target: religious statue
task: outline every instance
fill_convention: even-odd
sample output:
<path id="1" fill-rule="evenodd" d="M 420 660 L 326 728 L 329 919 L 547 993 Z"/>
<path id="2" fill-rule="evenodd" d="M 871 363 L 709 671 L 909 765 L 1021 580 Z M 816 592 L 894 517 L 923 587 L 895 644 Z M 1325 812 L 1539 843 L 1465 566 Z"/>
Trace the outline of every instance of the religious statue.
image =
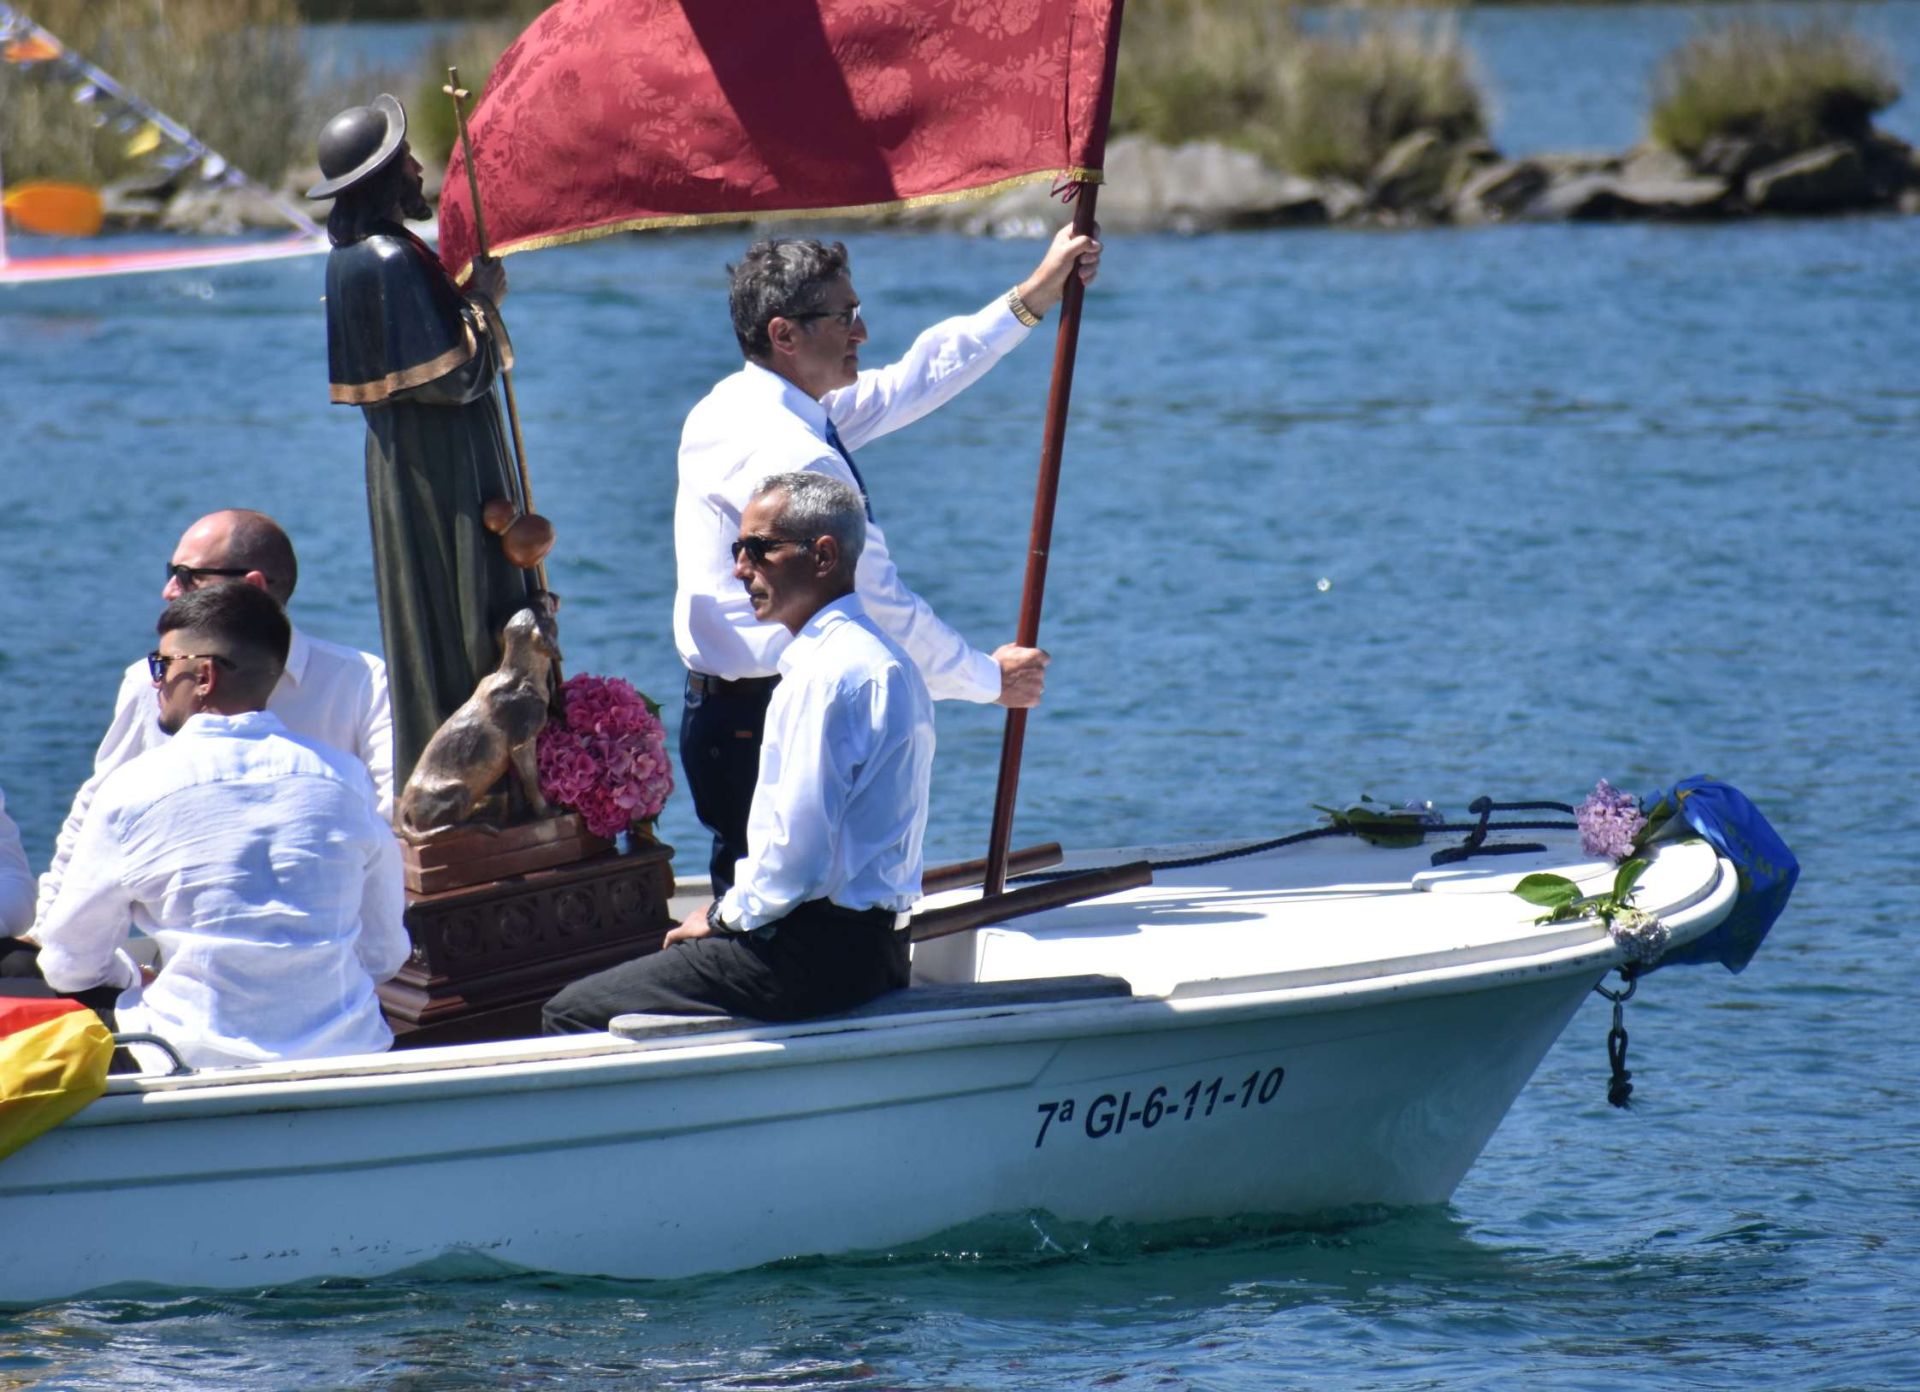
<path id="1" fill-rule="evenodd" d="M 496 393 L 497 379 L 512 365 L 511 347 L 495 308 L 507 285 L 498 260 L 477 261 L 467 294 L 460 291 L 429 247 L 403 225 L 406 218 L 429 218 L 420 165 L 406 144 L 406 116 L 397 99 L 382 93 L 371 105 L 351 108 L 330 119 L 317 140 L 323 181 L 308 191 L 311 198 L 333 198 L 326 289 L 331 400 L 363 408 L 366 424 L 366 474 L 380 617 L 393 704 L 395 781 L 404 783 L 441 723 L 461 707 L 499 660 L 501 627 L 535 595 L 539 585 L 529 573 L 551 543 L 551 528 L 526 514 L 524 479 L 517 475 Z M 545 528 L 542 545 L 514 547 L 523 537 L 506 525 L 512 520 Z"/>

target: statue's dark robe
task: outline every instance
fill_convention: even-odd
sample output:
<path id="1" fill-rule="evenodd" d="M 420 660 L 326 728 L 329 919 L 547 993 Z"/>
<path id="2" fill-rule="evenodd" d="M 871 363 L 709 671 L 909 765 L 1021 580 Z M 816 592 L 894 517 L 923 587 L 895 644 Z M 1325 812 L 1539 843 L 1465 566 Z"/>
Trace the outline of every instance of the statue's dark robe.
<path id="1" fill-rule="evenodd" d="M 402 786 L 432 734 L 500 661 L 499 629 L 534 591 L 531 575 L 512 564 L 482 521 L 483 505 L 497 496 L 521 505 L 518 481 L 495 390 L 498 370 L 511 365 L 511 349 L 484 299 L 464 299 L 426 244 L 396 225 L 381 225 L 362 241 L 333 249 L 326 274 L 331 400 L 363 407 L 367 427 L 366 470 L 379 608 L 393 710 L 395 783 Z"/>

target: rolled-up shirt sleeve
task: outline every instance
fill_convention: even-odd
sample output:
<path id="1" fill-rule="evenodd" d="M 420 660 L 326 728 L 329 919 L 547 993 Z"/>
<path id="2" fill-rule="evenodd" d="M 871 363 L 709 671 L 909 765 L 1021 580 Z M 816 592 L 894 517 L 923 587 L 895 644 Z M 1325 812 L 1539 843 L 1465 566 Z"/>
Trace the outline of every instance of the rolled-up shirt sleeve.
<path id="1" fill-rule="evenodd" d="M 130 960 L 121 950 L 131 930 L 134 896 L 112 869 L 124 863 L 117 817 L 97 806 L 81 830 L 70 866 L 55 901 L 35 928 L 34 937 L 40 945 L 38 964 L 49 987 L 69 993 L 104 985 L 129 988 L 140 980 Z"/>

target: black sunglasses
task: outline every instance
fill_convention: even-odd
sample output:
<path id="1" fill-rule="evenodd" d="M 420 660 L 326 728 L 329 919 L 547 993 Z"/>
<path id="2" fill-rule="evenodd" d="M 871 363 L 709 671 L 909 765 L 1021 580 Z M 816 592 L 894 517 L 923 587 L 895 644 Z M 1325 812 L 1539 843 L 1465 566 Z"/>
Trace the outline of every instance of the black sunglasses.
<path id="1" fill-rule="evenodd" d="M 850 330 L 854 323 L 862 320 L 861 306 L 857 303 L 843 310 L 822 310 L 805 312 L 784 316 L 797 322 L 807 322 L 823 319 L 834 319 L 844 329 Z"/>
<path id="2" fill-rule="evenodd" d="M 183 590 L 190 590 L 196 587 L 201 579 L 212 576 L 227 577 L 243 577 L 251 572 L 246 568 L 228 567 L 194 567 L 171 562 L 167 567 L 167 574 L 170 580 L 177 582 Z"/>
<path id="3" fill-rule="evenodd" d="M 168 667 L 171 662 L 179 660 L 209 660 L 233 670 L 238 666 L 232 659 L 220 654 L 193 654 L 189 653 L 166 655 L 156 649 L 148 654 L 146 660 L 151 680 L 157 686 L 165 681 Z"/>
<path id="4" fill-rule="evenodd" d="M 752 535 L 747 535 L 730 543 L 730 550 L 733 560 L 737 563 L 744 552 L 755 566 L 764 564 L 770 551 L 782 546 L 792 546 L 807 550 L 811 549 L 814 543 L 810 540 Z"/>

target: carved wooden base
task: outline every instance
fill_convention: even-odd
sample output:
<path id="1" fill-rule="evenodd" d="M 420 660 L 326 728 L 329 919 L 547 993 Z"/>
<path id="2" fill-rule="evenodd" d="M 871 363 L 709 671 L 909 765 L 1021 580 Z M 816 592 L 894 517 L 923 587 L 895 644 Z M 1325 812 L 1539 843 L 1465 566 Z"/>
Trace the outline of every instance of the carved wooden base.
<path id="1" fill-rule="evenodd" d="M 671 847 L 650 842 L 624 855 L 610 852 L 576 863 L 439 893 L 410 894 L 405 918 L 415 949 L 398 976 L 378 989 L 400 1046 L 537 1035 L 540 1005 L 570 981 L 657 949 L 671 924 L 666 906 L 672 894 Z"/>
<path id="2" fill-rule="evenodd" d="M 587 830 L 580 815 L 567 813 L 505 827 L 478 825 L 444 829 L 419 841 L 401 840 L 406 889 L 413 895 L 425 895 L 492 882 L 546 868 L 576 863 L 612 850 L 614 843 Z"/>

